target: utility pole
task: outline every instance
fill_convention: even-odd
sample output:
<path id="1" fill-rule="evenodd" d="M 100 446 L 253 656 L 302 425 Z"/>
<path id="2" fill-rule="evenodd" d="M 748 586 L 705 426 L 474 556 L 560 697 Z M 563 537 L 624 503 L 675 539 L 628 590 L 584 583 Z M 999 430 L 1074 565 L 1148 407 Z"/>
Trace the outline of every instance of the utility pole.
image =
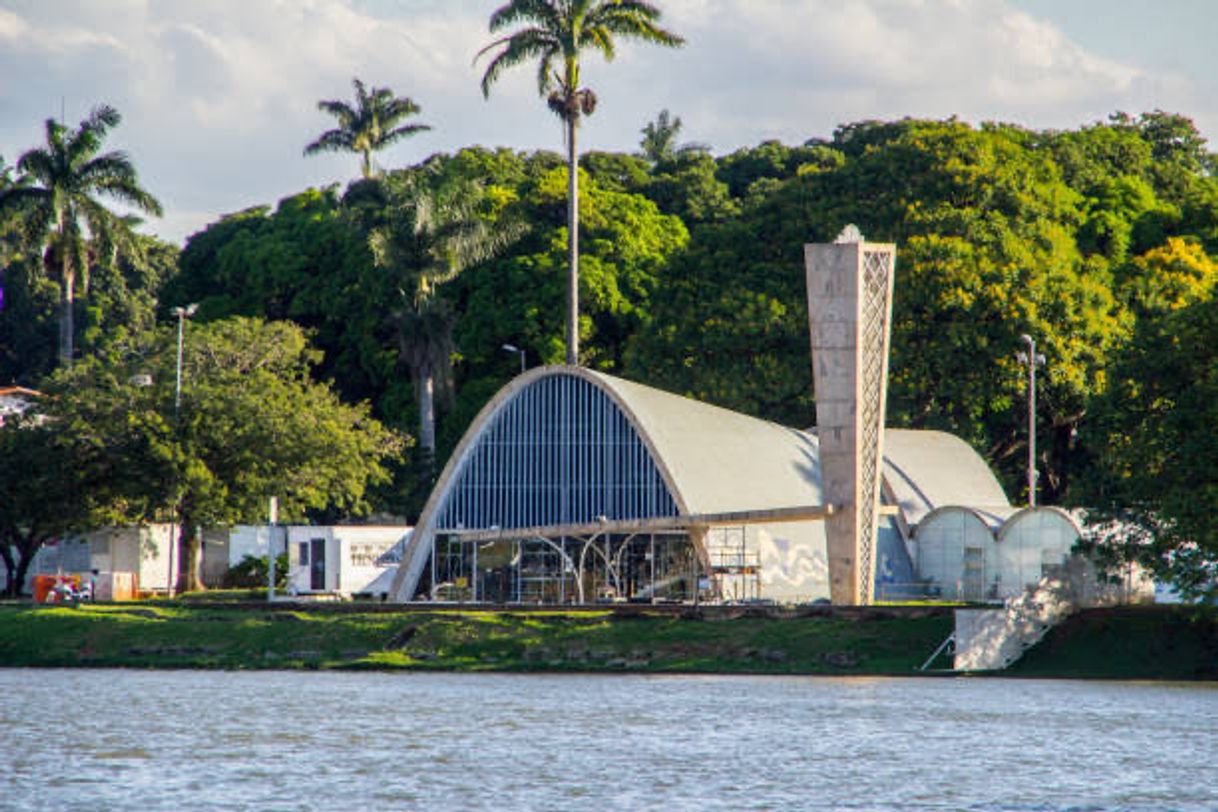
<path id="1" fill-rule="evenodd" d="M 268 551 L 268 602 L 273 602 L 275 598 L 276 566 L 276 556 L 274 544 L 278 521 L 278 506 L 277 497 L 271 496 L 269 502 Z"/>
<path id="2" fill-rule="evenodd" d="M 193 303 L 183 307 L 174 307 L 170 310 L 178 319 L 178 329 L 174 416 L 174 432 L 180 431 L 180 417 L 184 339 L 184 321 L 196 313 L 199 304 Z M 168 598 L 174 598 L 177 576 L 174 565 L 174 556 L 175 548 L 180 546 L 182 538 L 181 503 L 181 495 L 176 494 L 177 502 L 175 506 L 175 531 L 172 535 L 168 558 L 169 573 L 168 578 Z"/>
<path id="3" fill-rule="evenodd" d="M 1017 354 L 1018 361 L 1028 365 L 1028 383 L 1027 388 L 1028 410 L 1028 450 L 1027 473 L 1028 507 L 1035 507 L 1036 503 L 1037 474 L 1036 467 L 1036 367 L 1045 365 L 1045 356 L 1036 352 L 1036 341 L 1029 334 L 1023 334 L 1020 338 L 1028 347 L 1027 352 L 1021 351 Z"/>

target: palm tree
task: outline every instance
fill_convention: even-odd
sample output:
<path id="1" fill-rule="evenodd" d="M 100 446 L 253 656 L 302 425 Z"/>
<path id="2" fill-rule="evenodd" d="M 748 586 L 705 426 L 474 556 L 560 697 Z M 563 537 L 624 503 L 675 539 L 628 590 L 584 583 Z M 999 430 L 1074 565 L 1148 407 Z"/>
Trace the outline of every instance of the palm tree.
<path id="1" fill-rule="evenodd" d="M 111 212 L 95 198 L 101 195 L 149 214 L 162 215 L 162 205 L 139 185 L 137 173 L 128 156 L 120 150 L 99 154 L 108 131 L 121 123 L 121 115 L 109 105 L 100 105 L 74 130 L 50 118 L 45 123 L 47 145 L 26 151 L 18 160 L 19 182 L 0 192 L 0 219 L 10 213 L 18 217 L 32 243 L 43 247 L 43 266 L 58 266 L 61 296 L 59 350 L 61 366 L 69 366 L 73 360 L 75 287 L 78 278 L 87 291 L 90 246 L 112 256 L 119 250 L 136 246 L 131 219 Z"/>
<path id="2" fill-rule="evenodd" d="M 371 153 L 381 150 L 402 139 L 431 129 L 430 125 L 421 124 L 397 125 L 404 120 L 419 113 L 422 109 L 408 97 L 395 97 L 390 89 L 373 87 L 369 93 L 359 78 L 353 78 L 356 97 L 355 107 L 341 100 L 323 100 L 318 102 L 318 109 L 335 117 L 339 126 L 325 132 L 304 148 L 304 155 L 308 156 L 321 152 L 352 152 L 362 155 L 361 171 L 364 178 L 372 178 L 375 172 Z"/>
<path id="3" fill-rule="evenodd" d="M 645 158 L 655 165 L 671 162 L 679 157 L 693 153 L 709 151 L 709 146 L 696 142 L 678 143 L 678 136 L 683 125 L 680 116 L 672 116 L 667 109 L 662 109 L 654 122 L 647 123 L 641 130 L 643 137 L 639 143 Z"/>
<path id="4" fill-rule="evenodd" d="M 490 51 L 499 49 L 487 66 L 480 84 L 485 97 L 489 95 L 490 87 L 506 69 L 534 59 L 538 60 L 538 88 L 551 110 L 564 121 L 568 157 L 568 242 L 569 264 L 566 324 L 568 365 L 578 364 L 579 348 L 578 319 L 578 161 L 576 131 L 580 118 L 594 112 L 597 98 L 592 89 L 580 86 L 580 59 L 584 48 L 598 50 L 610 62 L 616 54 L 615 37 L 634 38 L 670 47 L 680 46 L 684 39 L 656 25 L 661 13 L 656 5 L 638 0 L 511 0 L 491 14 L 488 28 L 493 34 L 521 22 L 523 27 L 490 43 L 478 53 L 478 58 Z"/>
<path id="5" fill-rule="evenodd" d="M 386 182 L 377 182 L 370 195 L 386 194 L 388 204 L 382 222 L 370 231 L 369 243 L 376 266 L 385 271 L 401 302 L 390 314 L 398 345 L 399 361 L 411 374 L 419 412 L 419 444 L 431 457 L 435 450 L 435 399 L 437 392 L 445 396 L 451 389 L 452 332 L 457 319 L 453 307 L 438 295 L 439 289 L 472 265 L 492 257 L 521 233 L 521 225 L 502 221 L 493 226 L 479 215 L 484 200 L 483 189 L 470 181 L 442 179 L 423 169 Z"/>

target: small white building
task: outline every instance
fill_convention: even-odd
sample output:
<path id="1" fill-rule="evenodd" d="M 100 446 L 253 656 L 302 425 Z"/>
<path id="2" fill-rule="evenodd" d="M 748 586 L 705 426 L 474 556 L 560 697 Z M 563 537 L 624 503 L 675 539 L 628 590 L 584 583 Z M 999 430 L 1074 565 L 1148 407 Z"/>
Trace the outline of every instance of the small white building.
<path id="1" fill-rule="evenodd" d="M 413 531 L 411 527 L 395 525 L 348 525 L 326 526 L 290 525 L 277 527 L 257 526 L 236 526 L 229 535 L 229 565 L 236 565 L 246 556 L 262 557 L 272 545 L 277 555 L 287 551 L 289 565 L 286 591 L 290 594 L 336 594 L 344 596 L 359 594 L 377 595 L 387 591 L 398 560 L 397 552 Z"/>
<path id="2" fill-rule="evenodd" d="M 94 569 L 98 574 L 93 579 L 97 588 L 96 599 L 103 600 L 135 598 L 140 592 L 166 591 L 169 587 L 170 545 L 175 536 L 173 524 L 153 524 L 137 526 L 99 529 L 44 545 L 35 556 L 28 573 L 25 590 L 29 591 L 34 575 L 80 575 L 82 584 L 88 583 Z"/>

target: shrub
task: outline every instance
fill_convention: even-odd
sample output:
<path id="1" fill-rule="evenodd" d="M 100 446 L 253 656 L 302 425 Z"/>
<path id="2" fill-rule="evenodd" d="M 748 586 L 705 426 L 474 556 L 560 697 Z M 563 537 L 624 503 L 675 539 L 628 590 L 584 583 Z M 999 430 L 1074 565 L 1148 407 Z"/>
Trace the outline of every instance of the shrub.
<path id="1" fill-rule="evenodd" d="M 268 560 L 267 556 L 258 557 L 246 555 L 239 563 L 229 568 L 224 575 L 222 581 L 222 588 L 250 588 L 265 587 L 267 583 L 268 571 Z M 281 554 L 276 557 L 276 573 L 275 585 L 278 590 L 286 587 L 288 570 L 288 559 L 286 554 Z"/>

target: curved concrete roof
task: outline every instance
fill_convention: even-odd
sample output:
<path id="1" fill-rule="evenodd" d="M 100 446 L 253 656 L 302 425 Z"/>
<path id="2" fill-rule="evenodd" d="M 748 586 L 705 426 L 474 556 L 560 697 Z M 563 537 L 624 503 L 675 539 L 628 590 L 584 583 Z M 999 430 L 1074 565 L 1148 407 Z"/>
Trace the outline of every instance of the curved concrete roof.
<path id="1" fill-rule="evenodd" d="M 607 391 L 630 418 L 663 471 L 676 501 L 688 514 L 714 513 L 816 505 L 823 504 L 816 438 L 803 432 L 604 374 L 579 369 L 580 375 L 596 382 Z"/>
<path id="2" fill-rule="evenodd" d="M 885 482 L 910 526 L 917 524 L 936 508 L 951 506 L 966 506 L 998 520 L 995 525 L 1011 513 L 1012 509 L 1003 489 L 987 464 L 976 451 L 958 437 L 944 432 L 888 428 L 884 434 Z"/>
<path id="3" fill-rule="evenodd" d="M 995 535 L 1009 516 L 1015 512 L 1016 508 L 1008 508 L 1002 513 L 997 513 L 990 510 L 981 510 L 967 506 L 951 504 L 937 507 L 921 518 L 916 527 L 915 537 L 919 537 L 922 532 L 933 532 L 931 528 L 937 523 L 947 520 L 952 516 L 963 514 L 972 518 L 987 529 L 991 536 Z"/>
<path id="4" fill-rule="evenodd" d="M 1083 533 L 1082 526 L 1076 517 L 1069 512 L 1059 507 L 1038 505 L 1034 507 L 1030 506 L 1019 509 L 1011 515 L 998 531 L 997 540 L 1001 542 L 1009 535 L 1018 530 L 1021 524 L 1029 522 L 1036 522 L 1057 524 L 1061 528 L 1081 537 Z"/>
<path id="5" fill-rule="evenodd" d="M 534 382 L 548 376 L 568 375 L 586 380 L 605 392 L 625 415 L 647 447 L 679 510 L 685 515 L 726 513 L 823 505 L 817 439 L 814 435 L 581 367 L 555 366 L 535 368 L 511 381 L 481 410 L 450 458 L 424 508 L 394 584 L 395 595 L 413 588 L 421 570 L 433 530 L 434 515 L 480 434 L 502 408 Z M 907 524 L 913 526 L 937 508 L 957 504 L 1005 518 L 1012 510 L 997 480 L 982 458 L 962 440 L 944 432 L 890 429 L 885 433 L 884 474 L 887 494 L 895 499 Z"/>

